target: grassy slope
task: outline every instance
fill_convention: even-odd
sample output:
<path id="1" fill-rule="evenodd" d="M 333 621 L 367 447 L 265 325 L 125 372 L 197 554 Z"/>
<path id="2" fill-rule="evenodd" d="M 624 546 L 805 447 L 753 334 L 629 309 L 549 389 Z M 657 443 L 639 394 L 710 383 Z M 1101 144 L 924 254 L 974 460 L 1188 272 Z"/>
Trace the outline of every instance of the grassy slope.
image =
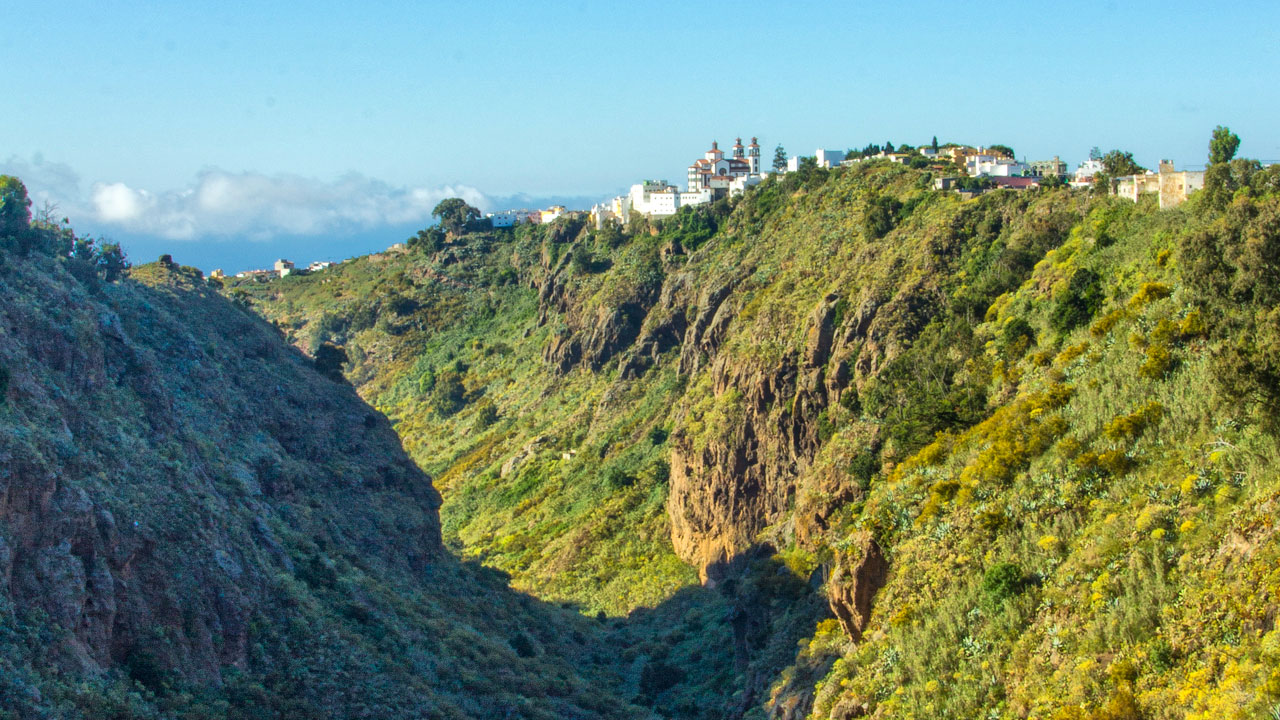
<path id="1" fill-rule="evenodd" d="M 244 288 L 302 345 L 330 337 L 347 343 L 362 394 L 392 417 L 412 456 L 437 477 L 447 542 L 512 574 L 516 587 L 614 614 L 661 602 L 693 578 L 667 545 L 662 466 L 671 429 L 698 445 L 727 436 L 740 400 L 731 392 L 715 393 L 709 363 L 689 377 L 678 376 L 674 349 L 639 381 L 621 381 L 612 363 L 599 372 L 550 373 L 540 354 L 553 333 L 572 329 L 572 319 L 618 302 L 676 236 L 689 252 L 661 256 L 667 283 L 680 274 L 701 289 L 740 279 L 728 301 L 734 317 L 716 357 L 736 366 L 770 368 L 804 351 L 808 314 L 828 294 L 887 302 L 883 333 L 865 346 L 874 367 L 855 379 L 856 399 L 799 419 L 819 429 L 823 447 L 796 479 L 798 504 L 833 513 L 828 526 L 807 528 L 801 517 L 785 517 L 767 534 L 797 574 L 846 560 L 862 536 L 878 538 L 892 564 L 865 642 L 851 647 L 831 621 L 823 622 L 775 687 L 777 703 L 817 676 L 815 717 L 846 716 L 858 705 L 884 717 L 991 712 L 1010 715 L 1126 717 L 1130 702 L 1154 717 L 1264 706 L 1273 681 L 1262 668 L 1274 661 L 1274 630 L 1273 442 L 1240 411 L 1212 395 L 1204 333 L 1196 328 L 1177 252 L 1178 239 L 1214 214 L 1196 203 L 1166 212 L 1059 191 L 1019 196 L 1002 191 L 971 201 L 924 190 L 928 179 L 903 169 L 871 166 L 763 186 L 720 222 L 715 236 L 637 233 L 620 241 L 589 233 L 575 239 L 582 251 L 610 266 L 572 273 L 571 306 L 539 325 L 536 294 L 519 284 L 558 268 L 573 245 L 538 231 L 469 240 L 446 252 L 362 259 L 317 275 Z M 1098 273 L 1107 303 L 1083 325 L 1061 335 L 1052 321 L 1077 267 Z M 432 383 L 461 359 L 466 368 L 467 405 L 455 415 L 431 410 Z M 696 667 L 683 640 L 669 638 L 661 654 Z M 388 314 L 390 295 L 410 297 L 420 307 Z M 486 399 L 498 409 L 495 425 L 476 425 Z M 528 446 L 530 458 L 504 477 L 500 467 Z M 798 411 L 783 399 L 767 412 L 776 421 Z M 382 305 L 364 324 L 325 319 L 357 317 L 376 302 Z M 1003 563 L 1010 581 L 985 580 Z"/>
<path id="2" fill-rule="evenodd" d="M 968 431 L 942 437 L 889 473 L 864 502 L 847 508 L 843 527 L 832 536 L 872 531 L 888 549 L 894 572 L 879 596 L 868 637 L 854 648 L 829 624 L 819 627 L 810 655 L 841 658 L 819 687 L 814 717 L 838 716 L 865 704 L 875 717 L 1002 716 L 1052 718 L 1258 717 L 1280 699 L 1279 648 L 1274 624 L 1280 581 L 1280 548 L 1275 537 L 1277 441 L 1251 424 L 1248 409 L 1214 396 L 1205 323 L 1178 261 L 1178 241 L 1206 222 L 1207 211 L 1197 203 L 1161 213 L 1146 199 L 1139 207 L 1117 202 L 1098 207 L 1019 289 L 994 303 L 976 332 L 989 340 L 995 396 L 1004 398 L 991 418 Z M 1076 268 L 1091 268 L 1101 277 L 1106 299 L 1097 318 L 1061 338 L 1050 324 L 1051 314 Z M 1019 319 L 1029 322 L 1036 338 L 1026 350 L 1000 347 L 1003 328 Z M 1001 563 L 1017 569 L 1013 586 L 990 581 Z"/>
<path id="3" fill-rule="evenodd" d="M 284 299 L 264 311 L 284 327 L 304 329 L 303 343 L 313 345 L 306 322 L 349 312 L 352 303 L 385 301 L 388 294 L 408 298 L 418 307 L 402 318 L 382 316 L 369 326 L 342 330 L 354 363 L 350 374 L 364 396 L 393 420 L 408 452 L 450 498 L 441 513 L 446 543 L 466 557 L 484 557 L 487 564 L 513 574 L 514 585 L 547 599 L 579 603 L 585 610 L 618 613 L 655 605 L 695 579 L 693 571 L 677 560 L 666 545 L 662 447 L 648 439 L 648 428 L 662 425 L 680 382 L 668 371 L 620 392 L 607 374 L 574 373 L 562 378 L 548 373 L 540 355 L 553 328 L 536 326 L 537 292 L 514 282 L 511 259 L 534 265 L 545 248 L 532 236 L 506 246 L 480 237 L 457 250 L 475 254 L 438 272 L 425 255 L 415 253 L 356 259 L 312 276 L 243 288 L 254 294 L 269 292 Z M 466 406 L 456 413 L 439 413 L 431 407 L 431 384 L 459 362 L 465 364 Z M 602 470 L 613 463 L 631 474 L 625 487 L 606 486 Z M 488 427 L 477 426 L 479 410 L 490 403 L 497 409 L 497 419 Z M 504 478 L 501 465 L 517 453 L 528 457 Z M 436 272 L 445 273 L 457 285 L 438 282 Z"/>

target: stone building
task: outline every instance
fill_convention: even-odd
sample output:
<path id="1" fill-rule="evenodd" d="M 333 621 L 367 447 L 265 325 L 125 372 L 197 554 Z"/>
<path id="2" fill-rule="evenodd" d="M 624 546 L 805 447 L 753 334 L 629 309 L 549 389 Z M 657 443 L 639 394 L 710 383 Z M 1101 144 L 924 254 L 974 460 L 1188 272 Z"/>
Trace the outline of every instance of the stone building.
<path id="1" fill-rule="evenodd" d="M 1161 160 L 1158 172 L 1150 172 L 1140 175 L 1121 176 L 1114 179 L 1111 194 L 1136 202 L 1141 194 L 1158 193 L 1159 208 L 1163 209 L 1176 206 L 1185 201 L 1190 194 L 1204 187 L 1204 171 L 1176 171 L 1172 162 L 1168 160 Z"/>

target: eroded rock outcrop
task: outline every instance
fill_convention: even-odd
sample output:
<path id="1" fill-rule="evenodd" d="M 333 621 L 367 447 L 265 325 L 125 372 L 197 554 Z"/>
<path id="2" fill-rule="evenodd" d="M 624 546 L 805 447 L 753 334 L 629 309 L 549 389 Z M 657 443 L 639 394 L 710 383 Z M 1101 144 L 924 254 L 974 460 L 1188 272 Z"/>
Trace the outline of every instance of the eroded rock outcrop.
<path id="1" fill-rule="evenodd" d="M 853 641 L 859 640 L 871 616 L 875 595 L 888 579 L 889 565 L 880 548 L 873 538 L 865 534 L 858 539 L 855 552 L 838 558 L 826 587 L 829 605 L 846 635 Z"/>
<path id="2" fill-rule="evenodd" d="M 920 286 L 909 285 L 894 291 L 869 287 L 849 299 L 836 292 L 825 295 L 808 315 L 802 346 L 765 366 L 751 357 L 737 357 L 718 351 L 737 307 L 730 284 L 707 289 L 695 321 L 689 325 L 682 349 L 681 370 L 694 373 L 708 361 L 714 407 L 691 407 L 674 436 L 668 506 L 674 546 L 681 557 L 701 568 L 704 581 L 709 579 L 707 568 L 749 547 L 760 531 L 783 518 L 793 508 L 801 511 L 791 529 L 804 538 L 824 530 L 830 510 L 858 495 L 857 479 L 847 472 L 808 473 L 832 430 L 829 414 L 857 400 L 857 392 L 889 362 L 911 344 L 936 308 L 937 299 Z M 847 417 L 842 433 L 859 441 L 869 454 L 880 446 L 877 424 L 860 422 Z"/>
<path id="3" fill-rule="evenodd" d="M 816 420 L 833 395 L 824 379 L 836 327 L 838 296 L 829 295 L 811 313 L 803 353 L 785 355 L 772 366 L 764 368 L 717 353 L 709 369 L 714 408 L 692 409 L 673 442 L 668 510 L 675 549 L 681 557 L 699 567 L 704 581 L 714 581 L 707 569 L 750 546 L 759 532 L 793 505 L 797 479 L 821 445 Z M 715 334 L 717 309 L 704 324 L 690 325 L 690 334 L 698 327 L 705 329 L 698 342 L 707 343 L 707 334 Z M 696 367 L 698 352 L 688 354 L 690 367 Z M 728 307 L 721 297 L 720 308 Z"/>

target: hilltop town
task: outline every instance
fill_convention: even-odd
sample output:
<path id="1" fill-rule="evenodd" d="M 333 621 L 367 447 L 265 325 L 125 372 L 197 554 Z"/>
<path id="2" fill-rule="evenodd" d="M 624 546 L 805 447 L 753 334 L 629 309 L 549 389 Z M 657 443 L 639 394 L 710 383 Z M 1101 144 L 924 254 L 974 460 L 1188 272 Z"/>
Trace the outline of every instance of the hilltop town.
<path id="1" fill-rule="evenodd" d="M 814 169 L 833 169 L 871 162 L 888 162 L 932 171 L 935 190 L 954 191 L 968 198 L 997 189 L 1023 191 L 1051 185 L 1093 189 L 1136 202 L 1144 193 L 1157 195 L 1159 208 L 1174 207 L 1205 186 L 1204 170 L 1177 170 L 1171 160 L 1161 160 L 1155 172 L 1138 166 L 1130 154 L 1116 150 L 1104 155 L 1096 146 L 1072 173 L 1059 156 L 1037 161 L 1017 160 L 1012 149 L 1003 145 L 977 146 L 933 141 L 922 145 L 869 144 L 859 151 L 817 148 L 811 156 L 788 156 L 781 145 L 776 147 L 769 169 L 762 165 L 759 137 L 752 137 L 746 146 L 738 136 L 727 156 L 714 139 L 709 149 L 688 166 L 685 190 L 665 180 L 644 180 L 631 186 L 628 192 L 595 205 L 586 213 L 598 229 L 608 222 L 625 223 L 634 215 L 652 219 L 671 217 L 685 207 L 703 205 L 726 197 L 739 196 L 771 174 L 783 175 Z M 486 213 L 482 219 L 476 210 L 478 226 L 494 229 L 511 228 L 520 224 L 549 224 L 566 215 L 582 215 L 559 204 L 543 209 L 511 209 Z M 323 270 L 332 262 L 314 262 L 304 269 L 281 257 L 271 269 L 245 270 L 233 277 L 263 281 Z M 391 253 L 405 251 L 405 243 L 397 243 L 386 250 Z M 211 277 L 225 278 L 222 270 L 214 270 Z"/>
<path id="2" fill-rule="evenodd" d="M 1132 158 L 1120 152 L 1138 172 L 1123 174 L 1108 171 L 1102 154 L 1095 148 L 1073 174 L 1059 157 L 1029 162 L 1016 160 L 1011 149 L 1005 146 L 976 147 L 951 143 L 939 146 L 935 137 L 930 144 L 918 146 L 869 145 L 862 150 L 843 151 L 817 148 L 812 156 L 787 156 L 781 145 L 776 148 L 770 171 L 761 166 L 759 140 L 754 136 L 746 147 L 738 137 L 728 158 L 714 140 L 709 150 L 689 166 L 687 188 L 683 191 L 664 180 L 646 180 L 632 186 L 629 192 L 593 207 L 591 213 L 598 223 L 607 220 L 625 221 L 634 212 L 651 219 L 674 215 L 681 207 L 708 203 L 723 197 L 741 194 L 770 174 L 798 173 L 808 167 L 829 169 L 867 162 L 884 161 L 930 170 L 935 173 L 934 188 L 972 194 L 999 188 L 1025 190 L 1047 185 L 1066 184 L 1076 188 L 1092 187 L 1103 175 L 1110 179 L 1109 193 L 1136 201 L 1138 194 L 1158 193 L 1160 208 L 1175 206 L 1204 185 L 1204 171 L 1176 171 L 1171 161 L 1161 160 L 1158 172 L 1147 171 L 1132 163 Z"/>

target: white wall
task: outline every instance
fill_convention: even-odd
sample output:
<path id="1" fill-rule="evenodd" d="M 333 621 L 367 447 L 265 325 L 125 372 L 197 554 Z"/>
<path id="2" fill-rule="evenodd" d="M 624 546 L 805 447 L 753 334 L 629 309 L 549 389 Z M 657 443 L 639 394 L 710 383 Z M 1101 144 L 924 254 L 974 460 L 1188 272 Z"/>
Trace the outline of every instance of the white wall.
<path id="1" fill-rule="evenodd" d="M 834 150 L 816 149 L 815 156 L 818 167 L 829 168 L 838 166 L 844 159 L 845 155 L 845 151 Z"/>

